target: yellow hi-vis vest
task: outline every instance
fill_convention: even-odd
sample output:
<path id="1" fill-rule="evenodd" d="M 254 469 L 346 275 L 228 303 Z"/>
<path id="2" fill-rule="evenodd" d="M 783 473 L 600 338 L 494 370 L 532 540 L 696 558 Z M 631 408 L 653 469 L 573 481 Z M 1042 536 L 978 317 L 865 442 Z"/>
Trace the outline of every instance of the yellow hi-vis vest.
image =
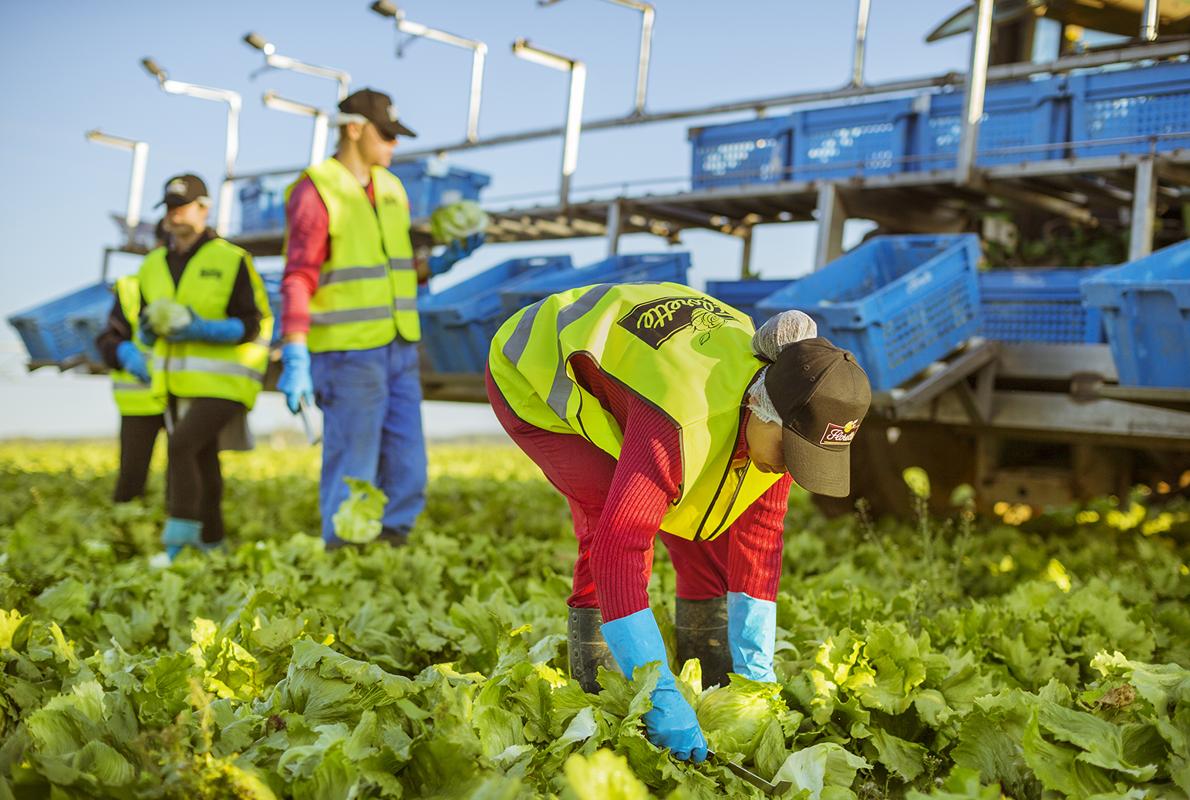
<path id="1" fill-rule="evenodd" d="M 318 288 L 310 300 L 310 327 L 306 341 L 311 352 L 360 350 L 386 346 L 399 334 L 408 343 L 420 340 L 420 323 L 417 311 L 417 277 L 409 231 L 410 225 L 408 198 L 399 179 L 385 168 L 373 167 L 371 171 L 375 208 L 357 178 L 334 157 L 308 168 L 302 175 L 310 178 L 327 208 L 329 221 L 330 259 L 322 265 Z M 286 190 L 287 199 L 295 183 Z"/>
<path id="2" fill-rule="evenodd" d="M 764 365 L 751 351 L 752 323 L 747 315 L 688 287 L 672 283 L 597 284 L 555 294 L 514 314 L 495 334 L 488 357 L 492 377 L 517 416 L 536 427 L 565 434 L 577 434 L 618 459 L 624 437 L 613 415 L 576 381 L 569 359 L 579 353 L 592 357 L 603 372 L 669 417 L 680 430 L 683 483 L 661 523 L 664 531 L 691 540 L 710 540 L 720 535 L 781 476 L 759 472 L 749 460 L 733 463 L 746 392 Z"/>
<path id="3" fill-rule="evenodd" d="M 165 298 L 189 307 L 200 317 L 213 320 L 227 319 L 226 310 L 242 260 L 246 264 L 261 318 L 260 331 L 255 341 L 241 344 L 222 344 L 193 341 L 171 343 L 162 338 L 157 339 L 153 351 L 152 389 L 154 394 L 164 399 L 168 394 L 184 398 L 207 397 L 235 400 L 252 409 L 264 379 L 273 324 L 265 287 L 245 250 L 222 239 L 212 239 L 202 245 L 187 264 L 176 287 L 169 270 L 165 248 L 159 248 L 147 254 L 139 273 L 141 292 L 147 304 Z"/>
<path id="4" fill-rule="evenodd" d="M 165 406 L 164 399 L 154 396 L 150 385 L 142 383 L 130 373 L 116 368 L 110 372 L 114 399 L 121 416 L 152 416 L 162 414 Z M 144 356 L 148 365 L 152 359 L 151 352 L 138 337 L 141 297 L 137 276 L 131 275 L 117 279 L 114 288 L 117 300 L 125 317 L 130 325 L 132 336 L 131 340 Z"/>

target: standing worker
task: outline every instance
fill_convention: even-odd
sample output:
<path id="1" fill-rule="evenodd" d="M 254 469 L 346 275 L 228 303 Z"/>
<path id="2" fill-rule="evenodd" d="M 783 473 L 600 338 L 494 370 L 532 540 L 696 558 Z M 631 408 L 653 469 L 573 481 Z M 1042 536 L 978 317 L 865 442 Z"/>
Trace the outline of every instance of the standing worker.
<path id="1" fill-rule="evenodd" d="M 221 435 L 245 435 L 247 412 L 253 407 L 264 378 L 273 323 L 263 284 L 245 250 L 222 239 L 207 224 L 211 205 L 204 181 L 188 173 L 168 180 L 162 202 L 166 207 L 165 227 L 170 244 L 148 253 L 138 273 L 142 302 L 148 311 L 153 303 L 170 302 L 187 308 L 185 324 L 157 331 L 142 311 L 140 337 L 153 348 L 152 391 L 163 403 L 169 429 L 167 518 L 162 538 L 171 559 L 186 545 L 207 550 L 223 541 L 225 533 L 221 508 L 223 485 L 218 455 Z"/>
<path id="2" fill-rule="evenodd" d="M 666 544 L 677 574 L 676 637 L 678 661 L 699 657 L 707 684 L 724 682 L 728 669 L 753 680 L 773 681 L 777 594 L 790 478 L 811 492 L 841 497 L 849 493 L 849 446 L 870 403 L 869 381 L 850 353 L 817 336 L 814 322 L 797 310 L 777 315 L 755 333 L 748 316 L 678 283 L 594 285 L 555 294 L 511 316 L 495 335 L 490 351 L 486 390 L 502 426 L 569 502 L 579 546 L 568 623 L 571 673 L 587 691 L 597 691 L 596 667 L 611 666 L 610 656 L 626 676 L 649 662 L 660 662 L 660 676 L 645 723 L 649 739 L 683 759 L 704 760 L 707 747 L 694 712 L 678 690 L 646 592 L 656 535 Z"/>
<path id="3" fill-rule="evenodd" d="M 286 263 L 282 284 L 283 372 L 278 384 L 294 414 L 315 400 L 324 415 L 323 452 L 320 487 L 322 535 L 329 548 L 343 544 L 334 532 L 333 515 L 349 494 L 346 477 L 370 481 L 387 495 L 380 539 L 394 545 L 404 544 L 424 504 L 426 457 L 420 410 L 421 392 L 417 346 L 421 332 L 416 304 L 418 283 L 447 270 L 482 244 L 482 234 L 451 243 L 442 254 L 415 261 L 411 240 L 409 203 L 401 181 L 388 170 L 398 135 L 415 136 L 399 119 L 388 95 L 362 88 L 339 103 L 339 140 L 336 155 L 308 168 L 288 192 Z"/>
<path id="4" fill-rule="evenodd" d="M 96 346 L 110 370 L 114 400 L 120 415 L 120 446 L 119 469 L 113 500 L 118 503 L 127 502 L 144 495 L 153 452 L 159 432 L 164 428 L 164 400 L 152 394 L 148 364 L 149 348 L 137 336 L 141 306 L 141 295 L 137 275 L 130 275 L 116 279 L 114 287 L 115 299 L 105 327 L 96 339 Z"/>

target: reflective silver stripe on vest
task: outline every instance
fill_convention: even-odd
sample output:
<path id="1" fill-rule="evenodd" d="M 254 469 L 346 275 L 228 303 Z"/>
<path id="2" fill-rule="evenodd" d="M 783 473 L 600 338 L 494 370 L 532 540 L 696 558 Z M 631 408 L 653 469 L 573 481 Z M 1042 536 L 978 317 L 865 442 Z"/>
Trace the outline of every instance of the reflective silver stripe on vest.
<path id="1" fill-rule="evenodd" d="M 389 260 L 389 268 L 395 271 L 408 270 L 415 269 L 414 260 L 411 258 L 394 258 Z"/>
<path id="2" fill-rule="evenodd" d="M 393 311 L 389 306 L 378 306 L 338 311 L 312 313 L 310 317 L 311 325 L 327 326 L 336 324 L 391 319 Z"/>
<path id="3" fill-rule="evenodd" d="M 516 325 L 512 334 L 506 342 L 502 350 L 503 355 L 514 365 L 518 364 L 527 346 L 534 321 L 545 299 L 543 299 L 526 308 Z"/>
<path id="4" fill-rule="evenodd" d="M 195 372 L 236 377 L 244 377 L 257 381 L 263 381 L 264 373 L 247 366 L 233 362 L 216 359 L 193 356 L 183 356 L 167 359 L 161 358 L 155 359 L 154 369 L 166 372 Z"/>
<path id="5" fill-rule="evenodd" d="M 322 271 L 319 278 L 319 287 L 352 281 L 378 279 L 387 277 L 388 271 L 387 267 L 383 265 L 363 266 L 346 267 Z"/>
<path id="6" fill-rule="evenodd" d="M 566 419 L 567 403 L 573 386 L 567 375 L 566 363 L 562 356 L 560 336 L 565 328 L 585 315 L 613 288 L 614 284 L 599 284 L 594 286 L 585 294 L 559 312 L 557 320 L 558 350 L 558 363 L 549 394 L 546 400 L 547 405 L 562 419 Z"/>
<path id="7" fill-rule="evenodd" d="M 113 391 L 132 392 L 147 393 L 151 392 L 151 387 L 146 384 L 142 384 L 138 382 L 117 382 L 113 381 Z"/>
<path id="8" fill-rule="evenodd" d="M 393 308 L 397 311 L 417 311 L 417 298 L 396 298 L 393 302 Z"/>

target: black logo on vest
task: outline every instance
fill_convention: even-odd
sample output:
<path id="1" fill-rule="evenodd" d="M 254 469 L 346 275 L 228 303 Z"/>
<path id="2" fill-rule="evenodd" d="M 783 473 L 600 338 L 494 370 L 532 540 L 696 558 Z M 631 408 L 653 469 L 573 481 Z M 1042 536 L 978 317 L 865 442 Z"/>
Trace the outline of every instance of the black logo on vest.
<path id="1" fill-rule="evenodd" d="M 710 298 L 702 297 L 676 296 L 647 301 L 636 306 L 618 321 L 619 325 L 655 349 L 659 348 L 676 334 L 689 327 L 700 334 L 699 344 L 706 344 L 714 330 L 723 326 L 731 317 L 728 311 Z"/>
<path id="2" fill-rule="evenodd" d="M 212 278 L 219 279 L 222 275 L 222 271 L 216 268 L 207 267 L 200 270 L 199 275 L 202 278 Z"/>

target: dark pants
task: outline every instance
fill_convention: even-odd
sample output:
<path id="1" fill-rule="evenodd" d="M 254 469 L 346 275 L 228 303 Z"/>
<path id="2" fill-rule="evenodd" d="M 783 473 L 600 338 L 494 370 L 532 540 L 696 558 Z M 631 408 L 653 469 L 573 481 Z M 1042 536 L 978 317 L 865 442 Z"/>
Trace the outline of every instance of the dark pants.
<path id="1" fill-rule="evenodd" d="M 144 495 L 152 454 L 158 434 L 164 426 L 164 416 L 159 414 L 144 416 L 121 416 L 119 472 L 113 499 L 117 502 L 126 502 Z"/>
<path id="2" fill-rule="evenodd" d="M 202 521 L 202 540 L 207 543 L 220 541 L 225 537 L 221 505 L 223 485 L 219 461 L 219 433 L 236 414 L 244 413 L 244 406 L 238 402 L 217 398 L 192 398 L 184 416 L 175 419 L 174 430 L 169 439 L 169 493 L 167 504 L 169 517 Z M 171 408 L 177 404 L 171 397 Z"/>

